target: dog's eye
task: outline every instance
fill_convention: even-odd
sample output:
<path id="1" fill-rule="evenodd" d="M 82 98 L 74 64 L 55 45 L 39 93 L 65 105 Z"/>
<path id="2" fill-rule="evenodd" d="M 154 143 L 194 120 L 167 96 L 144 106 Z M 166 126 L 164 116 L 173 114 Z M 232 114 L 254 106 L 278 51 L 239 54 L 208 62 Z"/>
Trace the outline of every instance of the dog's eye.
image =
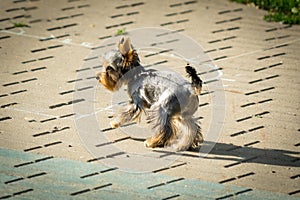
<path id="1" fill-rule="evenodd" d="M 107 66 L 106 71 L 113 71 L 113 67 L 109 66 Z"/>

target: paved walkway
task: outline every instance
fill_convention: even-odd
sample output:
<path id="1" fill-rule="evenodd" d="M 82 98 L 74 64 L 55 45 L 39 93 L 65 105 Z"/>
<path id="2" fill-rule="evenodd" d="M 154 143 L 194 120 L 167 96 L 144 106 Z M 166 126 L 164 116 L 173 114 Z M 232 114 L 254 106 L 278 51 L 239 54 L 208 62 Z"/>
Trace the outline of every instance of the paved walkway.
<path id="1" fill-rule="evenodd" d="M 164 175 L 156 173 L 131 173 L 123 172 L 115 168 L 109 168 L 99 164 L 88 163 L 53 157 L 5 149 L 1 149 L 2 170 L 6 172 L 1 175 L 2 189 L 0 199 L 20 197 L 24 199 L 68 199 L 76 197 L 84 199 L 176 199 L 226 199 L 230 198 L 239 199 L 298 199 L 278 193 L 274 193 L 235 186 L 225 185 L 197 180 L 192 180 Z"/>
<path id="2" fill-rule="evenodd" d="M 262 21 L 265 12 L 252 7 L 221 0 L 195 0 L 142 1 L 132 0 L 120 1 L 70 0 L 33 1 L 13 0 L 0 2 L 0 55 L 1 59 L 0 78 L 0 96 L 1 198 L 27 198 L 36 199 L 69 197 L 108 199 L 112 198 L 143 199 L 269 199 L 296 199 L 300 197 L 299 114 L 299 73 L 300 27 Z M 127 99 L 125 91 L 112 95 L 95 82 L 95 74 L 101 70 L 101 54 L 114 46 L 121 32 L 129 35 L 140 54 L 142 62 L 146 67 L 172 70 L 184 75 L 183 69 L 187 61 L 197 67 L 204 82 L 204 90 L 200 97 L 199 109 L 195 116 L 201 121 L 205 142 L 200 152 L 173 153 L 163 149 L 148 150 L 143 147 L 143 140 L 151 133 L 142 125 L 131 124 L 116 130 L 109 129 L 109 122 L 118 105 Z"/>

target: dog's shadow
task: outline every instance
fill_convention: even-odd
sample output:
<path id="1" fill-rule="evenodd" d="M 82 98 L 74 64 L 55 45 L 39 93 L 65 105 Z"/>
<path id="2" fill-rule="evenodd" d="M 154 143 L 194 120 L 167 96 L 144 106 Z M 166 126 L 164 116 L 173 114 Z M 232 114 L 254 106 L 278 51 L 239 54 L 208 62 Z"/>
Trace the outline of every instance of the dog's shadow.
<path id="1" fill-rule="evenodd" d="M 164 152 L 169 155 L 174 154 L 180 154 L 181 156 L 197 158 L 221 160 L 228 161 L 232 161 L 230 164 L 230 162 L 224 167 L 228 167 L 244 163 L 257 163 L 261 164 L 282 166 L 291 167 L 299 167 L 300 165 L 299 160 L 300 162 L 300 152 L 293 151 L 287 150 L 276 149 L 260 148 L 244 146 L 239 146 L 232 144 L 221 143 L 208 141 L 205 141 L 200 149 L 196 150 L 191 150 L 183 152 L 176 153 L 162 150 L 155 150 L 158 152 Z"/>

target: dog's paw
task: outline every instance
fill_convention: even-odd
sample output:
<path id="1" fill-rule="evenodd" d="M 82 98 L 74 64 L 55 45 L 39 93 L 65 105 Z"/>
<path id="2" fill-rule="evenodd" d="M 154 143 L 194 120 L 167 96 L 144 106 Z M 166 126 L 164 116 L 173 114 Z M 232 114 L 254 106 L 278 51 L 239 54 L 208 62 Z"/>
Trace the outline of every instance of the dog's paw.
<path id="1" fill-rule="evenodd" d="M 153 148 L 153 145 L 151 141 L 151 138 L 147 138 L 144 142 L 144 146 L 147 148 Z"/>
<path id="2" fill-rule="evenodd" d="M 118 128 L 120 125 L 120 123 L 116 121 L 111 121 L 110 124 L 111 128 Z"/>
<path id="3" fill-rule="evenodd" d="M 191 144 L 191 149 L 195 149 L 195 150 L 199 149 L 204 141 L 202 134 L 199 132 L 194 139 L 192 145 Z"/>

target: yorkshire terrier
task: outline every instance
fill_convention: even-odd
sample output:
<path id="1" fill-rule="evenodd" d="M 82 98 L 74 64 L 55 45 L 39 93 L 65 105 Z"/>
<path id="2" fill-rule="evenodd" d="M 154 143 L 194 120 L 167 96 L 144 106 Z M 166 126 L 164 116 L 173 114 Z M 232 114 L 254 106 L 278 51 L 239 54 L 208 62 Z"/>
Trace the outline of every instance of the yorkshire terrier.
<path id="1" fill-rule="evenodd" d="M 149 148 L 162 147 L 170 147 L 176 151 L 182 151 L 190 149 L 198 149 L 203 141 L 200 127 L 196 120 L 193 118 L 193 114 L 197 111 L 199 104 L 198 96 L 202 88 L 202 81 L 197 74 L 196 70 L 188 64 L 185 68 L 187 76 L 191 78 L 191 83 L 175 72 L 167 71 L 159 71 L 145 68 L 140 64 L 140 60 L 136 51 L 133 47 L 129 38 L 122 37 L 117 46 L 117 48 L 112 50 L 105 55 L 103 65 L 104 71 L 96 75 L 97 80 L 107 89 L 113 92 L 118 90 L 123 85 L 127 86 L 127 90 L 130 100 L 127 106 L 117 116 L 117 121 L 111 122 L 111 127 L 116 128 L 127 123 L 140 120 L 143 111 L 147 118 L 147 123 L 150 123 L 155 134 L 145 140 L 144 145 Z"/>

